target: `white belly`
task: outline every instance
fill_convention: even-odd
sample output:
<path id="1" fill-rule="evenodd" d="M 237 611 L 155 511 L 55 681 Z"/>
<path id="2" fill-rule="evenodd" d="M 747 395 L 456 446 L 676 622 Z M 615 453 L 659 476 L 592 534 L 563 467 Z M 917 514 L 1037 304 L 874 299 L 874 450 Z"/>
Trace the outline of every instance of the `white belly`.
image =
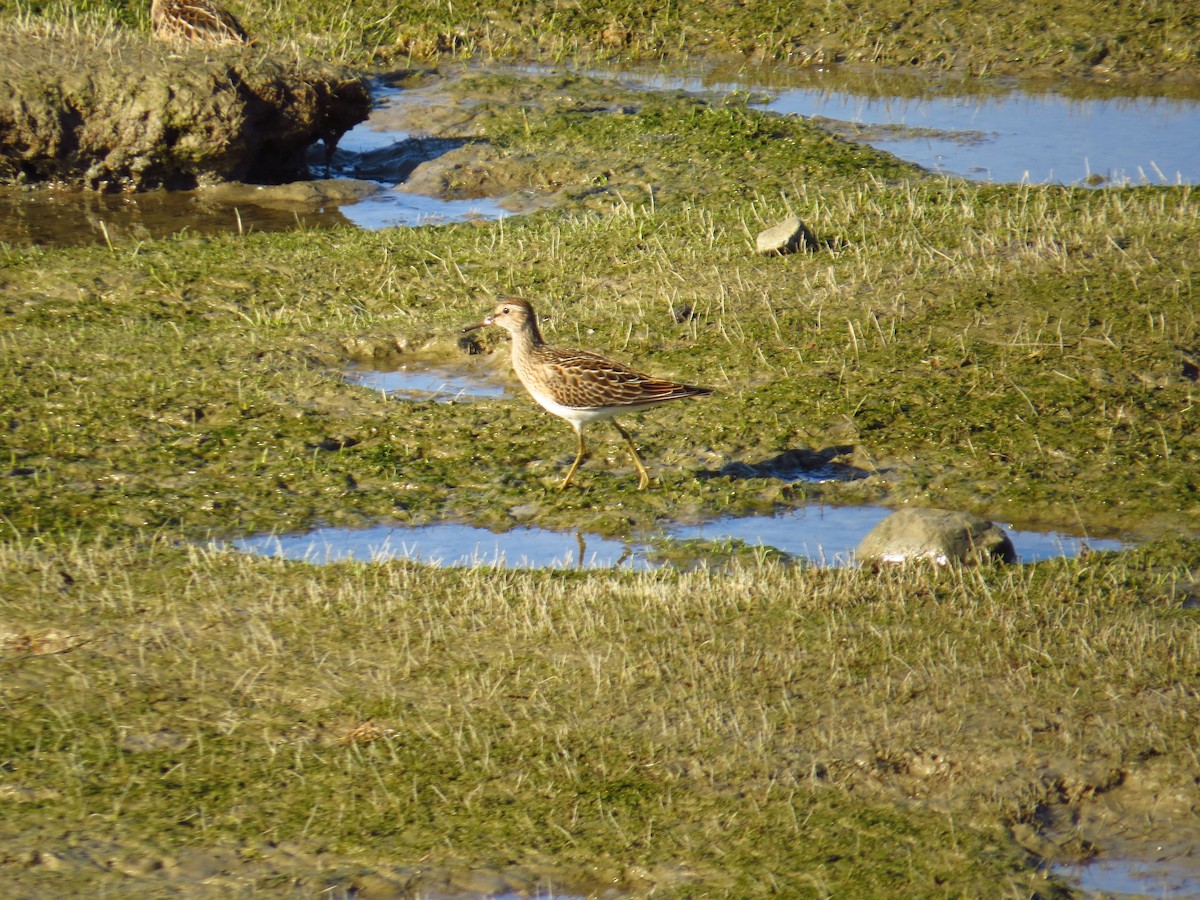
<path id="1" fill-rule="evenodd" d="M 583 426 L 592 422 L 608 419 L 620 414 L 634 411 L 634 407 L 620 406 L 581 408 L 564 406 L 543 395 L 533 394 L 535 400 L 545 409 L 553 414 L 569 421 L 577 430 Z"/>

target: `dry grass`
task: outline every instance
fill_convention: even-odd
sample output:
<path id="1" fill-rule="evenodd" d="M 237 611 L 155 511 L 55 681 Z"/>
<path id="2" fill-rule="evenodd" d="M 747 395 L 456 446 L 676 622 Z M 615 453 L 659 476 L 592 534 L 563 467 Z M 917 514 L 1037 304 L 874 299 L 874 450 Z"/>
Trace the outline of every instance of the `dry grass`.
<path id="1" fill-rule="evenodd" d="M 5 735 L 15 766 L 4 777 L 10 789 L 54 802 L 19 805 L 15 821 L 88 822 L 139 847 L 173 845 L 197 814 L 204 844 L 251 840 L 321 841 L 339 857 L 374 867 L 391 858 L 498 866 L 547 857 L 628 879 L 633 866 L 687 866 L 710 890 L 748 895 L 819 872 L 824 891 L 874 894 L 893 850 L 860 843 L 867 832 L 923 847 L 909 862 L 912 889 L 925 893 L 941 878 L 958 895 L 1007 870 L 1007 892 L 1022 893 L 1017 856 L 984 849 L 1003 825 L 1038 820 L 1043 810 L 1115 789 L 1152 759 L 1167 759 L 1177 779 L 1200 777 L 1194 752 L 1197 693 L 1186 686 L 1200 664 L 1200 633 L 1171 606 L 1169 586 L 1186 572 L 1154 569 L 1130 555 L 1028 568 L 871 573 L 751 564 L 723 572 L 576 575 L 483 570 L 440 571 L 407 564 L 311 566 L 156 545 L 113 550 L 32 542 L 7 545 L 0 560 L 4 606 Z M 943 828 L 959 837 L 936 851 L 931 837 Z"/>
<path id="2" fill-rule="evenodd" d="M 698 57 L 719 58 L 737 67 L 782 62 L 794 67 L 827 67 L 842 63 L 980 76 L 1023 74 L 1061 76 L 1098 75 L 1111 79 L 1188 75 L 1200 55 L 1196 15 L 1188 6 L 1170 2 L 1102 4 L 1079 0 L 1047 10 L 1035 4 L 996 4 L 984 10 L 955 10 L 934 2 L 835 3 L 782 13 L 739 4 L 607 3 L 603 7 L 559 6 L 549 10 L 541 3 L 517 2 L 502 9 L 478 0 L 432 3 L 409 0 L 365 0 L 356 3 L 283 0 L 248 5 L 232 0 L 227 4 L 263 47 L 360 65 L 412 67 L 438 60 L 458 61 L 533 58 L 553 63 L 578 60 L 693 61 Z M 90 31 L 97 25 L 148 33 L 148 3 L 127 4 L 114 0 L 91 0 L 87 3 L 0 3 L 0 16 L 16 22 Z M 1173 85 L 1150 81 L 1153 90 L 1171 90 Z"/>

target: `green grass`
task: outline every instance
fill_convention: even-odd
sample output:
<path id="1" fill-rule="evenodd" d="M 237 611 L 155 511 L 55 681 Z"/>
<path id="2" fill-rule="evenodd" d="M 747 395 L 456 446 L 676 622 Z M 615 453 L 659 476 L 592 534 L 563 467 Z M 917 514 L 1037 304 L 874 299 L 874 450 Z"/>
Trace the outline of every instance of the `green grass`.
<path id="1" fill-rule="evenodd" d="M 286 842 L 322 847 L 338 871 L 405 861 L 501 868 L 542 858 L 605 882 L 621 882 L 634 867 L 685 866 L 709 894 L 880 895 L 899 879 L 918 895 L 1024 894 L 1033 882 L 1000 826 L 1035 818 L 1040 808 L 1062 803 L 1063 783 L 1108 789 L 1105 773 L 1194 746 L 1196 693 L 1185 687 L 1200 666 L 1195 618 L 1171 611 L 1164 588 L 1170 574 L 1133 554 L 1032 568 L 887 575 L 749 564 L 724 573 L 588 575 L 429 569 L 402 563 L 316 567 L 183 549 L 159 541 L 110 550 L 87 543 L 10 543 L 0 559 L 0 589 L 6 598 L 2 643 L 5 782 L 28 799 L 9 803 L 2 837 L 6 845 L 64 847 L 84 822 L 131 853 Z M 691 895 L 687 884 L 666 884 L 664 893 Z"/>
<path id="2" fill-rule="evenodd" d="M 1197 781 L 1197 613 L 1184 604 L 1200 570 L 1194 242 L 1200 211 L 1194 189 L 983 186 L 924 176 L 898 161 L 740 106 L 629 92 L 584 78 L 476 76 L 457 88 L 506 179 L 561 208 L 507 221 L 368 233 L 350 229 L 178 237 L 73 248 L 0 247 L 0 515 L 0 872 L 16 895 L 435 891 L 471 880 L 675 896 L 940 896 L 1055 896 L 1063 887 L 1033 871 L 1028 850 L 1052 859 L 1194 844 L 1194 817 L 1177 789 Z M 884 572 L 793 568 L 747 553 L 712 571 L 549 573 L 436 570 L 403 563 L 310 566 L 204 550 L 208 538 L 335 524 L 452 520 L 624 534 L 667 520 L 792 507 L 810 500 L 950 506 L 1021 524 L 1136 535 L 1139 550 L 1010 569 Z M 508 292 L 536 303 L 549 340 L 609 353 L 653 372 L 718 388 L 717 396 L 633 421 L 658 488 L 641 493 L 620 445 L 600 435 L 573 491 L 554 490 L 574 450 L 569 429 L 523 396 L 469 405 L 392 401 L 343 381 L 342 368 L 369 346 L 454 360 L 459 332 Z M 788 450 L 849 446 L 871 479 L 806 488 L 738 473 Z M 754 234 L 794 210 L 823 243 L 817 253 L 767 258 L 752 253 Z M 248 25 L 286 15 L 282 4 L 247 12 Z M 482 338 L 504 372 L 502 336 Z M 1119 809 L 1123 839 L 1102 818 Z"/>
<path id="3" fill-rule="evenodd" d="M 258 5 L 227 3 L 261 44 L 373 66 L 409 65 L 440 57 L 493 60 L 512 58 L 694 61 L 698 56 L 751 66 L 778 61 L 794 66 L 821 67 L 843 63 L 981 76 L 1021 74 L 1151 78 L 1186 75 L 1200 62 L 1200 15 L 1189 4 L 1165 0 L 1111 4 L 1085 0 L 1057 4 L 1001 3 L 947 5 L 928 0 L 785 5 L 765 9 L 754 4 L 677 2 L 583 4 L 518 2 L 500 7 L 481 0 L 429 3 L 412 0 L 369 0 L 353 3 L 284 0 Z M 115 0 L 91 0 L 87 3 L 19 2 L 0 2 L 0 17 L 23 21 L 46 21 L 91 29 L 96 23 L 148 32 L 148 3 L 129 4 Z"/>
<path id="4" fill-rule="evenodd" d="M 541 524 L 618 531 L 673 515 L 672 491 L 686 492 L 692 510 L 714 514 L 824 496 L 846 501 L 875 497 L 958 506 L 1010 521 L 1152 535 L 1197 527 L 1195 387 L 1184 361 L 1196 344 L 1195 275 L 1187 238 L 1198 228 L 1195 197 L 1188 187 L 1090 192 L 1058 188 L 984 187 L 932 179 L 882 182 L 869 175 L 850 180 L 834 165 L 815 169 L 826 186 L 771 184 L 789 200 L 769 200 L 720 167 L 672 171 L 669 155 L 654 163 L 665 187 L 655 207 L 630 205 L 624 160 L 600 160 L 611 176 L 602 192 L 583 186 L 581 206 L 610 212 L 374 234 L 345 231 L 198 238 L 54 251 L 11 249 L 0 262 L 8 329 L 0 338 L 10 480 L 0 509 L 20 532 L 151 527 L 197 536 L 213 528 L 229 534 L 387 516 L 416 521 L 452 516 L 494 526 L 511 521 L 507 510 L 534 500 Z M 573 447 L 568 428 L 523 399 L 451 406 L 394 402 L 341 380 L 351 338 L 453 348 L 457 329 L 476 320 L 502 293 L 521 293 L 538 303 L 550 340 L 602 350 L 656 372 L 717 388 L 717 397 L 637 420 L 636 434 L 669 491 L 637 493 L 618 444 L 601 439 L 599 460 L 583 467 L 581 493 L 552 490 Z M 768 479 L 710 478 L 730 463 L 757 463 L 786 451 L 850 444 L 882 474 L 857 486 L 797 488 Z M 759 259 L 748 250 L 752 233 L 791 206 L 831 248 L 810 256 Z M 737 121 L 704 114 L 696 129 Z M 686 306 L 695 314 L 680 324 L 674 314 Z"/>

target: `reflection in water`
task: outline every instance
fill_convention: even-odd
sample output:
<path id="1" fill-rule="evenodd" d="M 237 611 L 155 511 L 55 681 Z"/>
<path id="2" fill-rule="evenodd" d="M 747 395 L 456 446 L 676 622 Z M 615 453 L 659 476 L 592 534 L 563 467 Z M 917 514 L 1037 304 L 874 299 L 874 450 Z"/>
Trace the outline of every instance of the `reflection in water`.
<path id="1" fill-rule="evenodd" d="M 666 553 L 681 564 L 702 562 L 711 556 L 703 547 L 677 545 L 681 541 L 739 542 L 747 546 L 762 546 L 822 566 L 852 565 L 854 548 L 873 526 L 893 511 L 880 507 L 839 507 L 812 504 L 778 516 L 726 517 L 699 525 L 675 525 L 659 535 L 641 535 L 625 540 L 524 526 L 500 533 L 452 522 L 420 526 L 383 526 L 363 529 L 323 528 L 303 534 L 258 536 L 229 542 L 230 546 L 243 552 L 323 563 L 349 559 L 371 561 L 399 558 L 444 566 L 484 565 L 505 568 L 629 568 L 644 570 L 658 566 Z M 1126 546 L 1122 541 L 1087 539 L 1054 533 L 1008 531 L 1021 563 L 1079 555 L 1083 550 L 1114 551 Z"/>
<path id="2" fill-rule="evenodd" d="M 988 95 L 952 94 L 953 81 L 929 78 L 924 96 L 886 96 L 877 89 L 913 85 L 912 78 L 897 78 L 893 87 L 885 75 L 875 79 L 874 91 L 830 89 L 819 74 L 802 87 L 769 87 L 770 98 L 756 105 L 783 114 L 826 118 L 853 125 L 861 140 L 929 170 L 985 181 L 1010 183 L 1131 184 L 1200 183 L 1200 101 L 1142 97 L 1076 99 L 1055 93 L 1034 93 L 1016 90 Z M 717 94 L 741 93 L 762 94 L 763 86 L 753 78 L 689 77 L 659 73 L 607 72 L 594 73 L 633 81 L 658 90 L 676 89 Z M 774 75 L 787 78 L 789 71 L 782 67 Z M 837 81 L 836 70 L 826 80 Z"/>
<path id="3" fill-rule="evenodd" d="M 373 561 L 404 559 L 445 567 L 484 566 L 503 568 L 612 568 L 631 564 L 636 568 L 649 568 L 645 560 L 634 560 L 632 548 L 619 540 L 532 528 L 517 528 L 502 534 L 467 525 L 445 523 L 432 525 L 405 527 L 380 527 L 364 529 L 323 528 L 301 535 L 263 536 L 229 542 L 231 546 L 243 552 L 323 563 L 346 560 Z"/>
<path id="4" fill-rule="evenodd" d="M 0 188 L 0 241 L 17 245 L 70 246 L 110 242 L 160 239 L 184 231 L 196 233 L 223 233 L 276 232 L 296 229 L 344 226 L 350 222 L 333 207 L 279 209 L 249 203 L 235 204 L 207 200 L 203 191 L 181 192 L 155 191 L 132 195 L 49 189 Z"/>
<path id="5" fill-rule="evenodd" d="M 407 398 L 443 402 L 502 398 L 508 393 L 504 388 L 481 373 L 469 371 L 466 363 L 456 366 L 425 365 L 418 362 L 391 372 L 369 369 L 352 369 L 347 372 L 347 380 L 371 389 Z"/>
<path id="6" fill-rule="evenodd" d="M 1137 861 L 1125 859 L 1098 858 L 1084 863 L 1052 866 L 1052 870 L 1058 875 L 1073 883 L 1082 891 L 1107 897 L 1129 896 L 1134 897 L 1188 898 L 1200 896 L 1200 868 L 1190 859 L 1179 860 Z"/>

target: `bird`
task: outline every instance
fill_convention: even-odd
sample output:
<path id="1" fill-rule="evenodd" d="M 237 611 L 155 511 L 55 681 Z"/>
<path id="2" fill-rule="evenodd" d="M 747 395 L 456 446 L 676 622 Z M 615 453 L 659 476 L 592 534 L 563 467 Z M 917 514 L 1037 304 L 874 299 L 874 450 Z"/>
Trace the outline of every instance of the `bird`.
<path id="1" fill-rule="evenodd" d="M 151 19 L 155 35 L 162 40 L 175 43 L 193 43 L 212 44 L 235 43 L 250 44 L 251 40 L 237 19 L 228 11 L 212 0 L 151 0 Z"/>
<path id="2" fill-rule="evenodd" d="M 582 350 L 552 347 L 546 344 L 539 330 L 537 316 L 531 304 L 522 298 L 502 299 L 481 322 L 463 328 L 464 333 L 488 326 L 500 326 L 512 335 L 512 364 L 517 377 L 536 402 L 549 412 L 565 419 L 572 425 L 578 439 L 578 453 L 558 488 L 566 489 L 587 454 L 583 427 L 595 421 L 610 420 L 626 444 L 639 475 L 639 490 L 645 489 L 651 480 L 629 434 L 614 418 L 619 415 L 639 411 L 668 401 L 710 395 L 712 389 L 654 378 L 601 355 Z"/>

